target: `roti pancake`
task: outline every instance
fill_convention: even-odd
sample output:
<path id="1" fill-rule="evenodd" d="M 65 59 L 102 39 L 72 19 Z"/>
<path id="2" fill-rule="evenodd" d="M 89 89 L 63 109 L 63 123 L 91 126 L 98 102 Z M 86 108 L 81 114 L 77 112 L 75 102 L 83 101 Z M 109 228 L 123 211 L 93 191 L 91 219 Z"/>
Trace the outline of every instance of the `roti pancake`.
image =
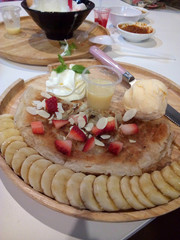
<path id="1" fill-rule="evenodd" d="M 172 135 L 168 122 L 163 119 L 145 122 L 134 120 L 132 122 L 137 124 L 139 128 L 139 133 L 131 136 L 124 136 L 119 129 L 107 140 L 100 140 L 105 143 L 105 147 L 100 146 L 96 146 L 88 152 L 84 152 L 82 151 L 84 143 L 73 141 L 71 156 L 67 156 L 59 152 L 56 148 L 54 143 L 56 139 L 64 139 L 68 133 L 71 125 L 69 124 L 57 130 L 45 119 L 39 116 L 34 116 L 28 113 L 25 109 L 29 106 L 32 106 L 32 101 L 37 100 L 44 100 L 40 92 L 31 88 L 24 93 L 17 110 L 15 117 L 15 122 L 27 144 L 37 150 L 41 155 L 55 163 L 59 163 L 76 172 L 92 173 L 97 175 L 102 174 L 106 174 L 123 176 L 126 175 L 131 176 L 136 175 L 140 175 L 145 172 L 149 172 L 155 170 L 160 169 L 166 165 L 170 161 L 169 157 L 171 153 Z M 116 140 L 123 142 L 123 148 L 118 156 L 114 155 L 108 151 L 107 146 L 110 141 L 118 141 Z M 42 135 L 33 134 L 30 126 L 32 121 L 42 120 L 46 132 Z M 74 103 L 65 103 L 65 114 L 73 109 Z M 76 106 L 74 111 L 77 111 Z"/>

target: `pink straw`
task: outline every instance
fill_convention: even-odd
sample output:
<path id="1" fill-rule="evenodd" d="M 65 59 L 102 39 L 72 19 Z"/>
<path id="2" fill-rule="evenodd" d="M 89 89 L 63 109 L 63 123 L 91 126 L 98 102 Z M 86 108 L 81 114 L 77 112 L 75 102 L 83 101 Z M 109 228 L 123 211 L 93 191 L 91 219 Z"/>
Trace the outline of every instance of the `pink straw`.
<path id="1" fill-rule="evenodd" d="M 72 0 L 68 0 L 68 5 L 70 9 L 71 11 L 72 9 Z"/>

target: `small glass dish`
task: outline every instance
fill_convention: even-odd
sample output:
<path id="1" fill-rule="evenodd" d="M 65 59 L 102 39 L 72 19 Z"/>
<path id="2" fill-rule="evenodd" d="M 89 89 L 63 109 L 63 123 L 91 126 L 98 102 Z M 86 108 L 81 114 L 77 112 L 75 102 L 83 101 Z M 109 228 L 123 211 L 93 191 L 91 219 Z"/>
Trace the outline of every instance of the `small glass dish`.
<path id="1" fill-rule="evenodd" d="M 86 94 L 88 106 L 92 109 L 102 111 L 100 110 L 105 110 L 109 109 L 110 103 L 115 91 L 116 87 L 117 84 L 121 83 L 122 79 L 122 74 L 112 67 L 103 65 L 95 65 L 88 67 L 84 70 L 82 74 L 83 78 L 86 83 Z"/>

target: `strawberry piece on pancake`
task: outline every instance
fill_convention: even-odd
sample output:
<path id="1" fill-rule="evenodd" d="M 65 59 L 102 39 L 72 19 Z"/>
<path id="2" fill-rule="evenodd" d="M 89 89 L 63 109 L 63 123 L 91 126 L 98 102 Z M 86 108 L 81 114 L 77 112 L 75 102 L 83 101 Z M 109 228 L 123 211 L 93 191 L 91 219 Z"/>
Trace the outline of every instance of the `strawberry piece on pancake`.
<path id="1" fill-rule="evenodd" d="M 31 128 L 33 133 L 36 134 L 44 134 L 44 127 L 42 122 L 40 121 L 33 121 L 35 122 L 31 122 Z"/>
<path id="2" fill-rule="evenodd" d="M 52 122 L 56 129 L 58 129 L 69 123 L 69 121 L 67 120 L 52 120 Z"/>
<path id="3" fill-rule="evenodd" d="M 85 142 L 87 138 L 85 134 L 78 126 L 74 125 L 71 129 L 68 135 L 68 137 L 74 140 L 82 142 Z"/>
<path id="4" fill-rule="evenodd" d="M 89 140 L 88 138 L 83 148 L 83 152 L 87 152 L 91 150 L 95 145 L 95 138 L 94 137 L 90 137 Z"/>
<path id="5" fill-rule="evenodd" d="M 72 145 L 72 141 L 70 140 L 55 140 L 55 145 L 57 150 L 66 155 L 69 156 L 71 155 Z"/>
<path id="6" fill-rule="evenodd" d="M 114 154 L 114 155 L 118 155 L 121 151 L 123 147 L 123 143 L 118 141 L 113 141 L 115 142 L 112 142 L 109 144 L 108 151 Z"/>
<path id="7" fill-rule="evenodd" d="M 137 125 L 138 124 L 133 123 L 131 124 L 122 124 L 120 127 L 121 130 L 124 135 L 133 135 L 138 133 L 139 129 Z"/>
<path id="8" fill-rule="evenodd" d="M 50 98 L 45 100 L 46 106 L 46 108 L 47 112 L 51 114 L 57 112 L 58 110 L 57 102 L 57 98 L 54 96 Z"/>

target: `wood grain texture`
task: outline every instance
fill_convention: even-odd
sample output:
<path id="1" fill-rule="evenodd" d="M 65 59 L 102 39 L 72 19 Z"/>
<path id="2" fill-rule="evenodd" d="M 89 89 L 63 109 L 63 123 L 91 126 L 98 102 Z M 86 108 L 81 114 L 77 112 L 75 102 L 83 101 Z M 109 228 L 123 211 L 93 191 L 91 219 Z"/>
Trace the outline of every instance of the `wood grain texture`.
<path id="1" fill-rule="evenodd" d="M 60 49 L 59 41 L 51 40 L 46 38 L 45 34 L 33 21 L 30 17 L 21 17 L 21 32 L 16 35 L 11 35 L 7 34 L 3 22 L 0 23 L 0 56 L 7 59 L 17 62 L 25 64 L 36 65 L 47 65 L 58 61 L 58 54 L 62 53 L 62 49 Z M 68 44 L 73 42 L 77 45 L 77 49 L 73 51 L 72 55 L 64 57 L 65 60 L 68 60 L 84 58 L 90 58 L 91 56 L 89 53 L 89 47 L 96 44 L 91 43 L 87 40 L 78 45 L 74 38 L 68 39 Z M 109 31 L 105 28 L 99 25 L 90 33 L 90 37 L 101 35 L 109 35 Z M 74 33 L 80 33 L 86 31 L 91 26 L 92 22 L 88 21 L 84 21 L 81 25 Z M 105 45 L 98 45 L 101 49 L 105 49 Z"/>
<path id="2" fill-rule="evenodd" d="M 114 213 L 98 212 L 93 212 L 86 210 L 79 210 L 73 207 L 67 205 L 61 204 L 50 198 L 36 191 L 22 181 L 22 179 L 18 177 L 6 163 L 2 157 L 0 157 L 0 166 L 7 176 L 28 195 L 42 204 L 56 211 L 76 217 L 92 220 L 110 222 L 122 222 L 142 220 L 162 215 L 174 210 L 180 207 L 180 198 L 174 200 L 166 204 L 149 209 L 138 211 L 123 211 Z M 29 81 L 25 82 L 20 79 L 16 82 L 1 96 L 0 101 L 0 113 L 10 113 L 14 114 L 20 98 L 24 91 L 28 86 L 33 86 L 36 88 L 45 89 L 45 82 L 50 74 L 46 74 L 30 79 Z M 168 102 L 180 112 L 180 88 L 170 80 L 163 76 L 155 73 L 146 69 L 143 69 L 137 66 L 128 64 L 121 63 L 121 65 L 134 75 L 136 78 L 145 80 L 154 78 L 160 80 L 165 83 L 168 88 L 169 92 L 168 97 Z M 172 128 L 175 134 L 175 144 L 173 147 L 172 161 L 180 158 L 180 128 L 175 125 L 174 123 L 170 122 Z M 113 98 L 112 108 L 122 108 L 121 101 L 120 101 L 127 86 L 122 83 L 117 90 L 116 94 Z M 95 65 L 96 64 L 101 64 L 95 60 L 85 59 L 80 60 L 76 60 L 67 62 L 68 63 L 83 64 L 85 66 Z M 49 70 L 58 65 L 54 64 L 49 66 Z"/>

